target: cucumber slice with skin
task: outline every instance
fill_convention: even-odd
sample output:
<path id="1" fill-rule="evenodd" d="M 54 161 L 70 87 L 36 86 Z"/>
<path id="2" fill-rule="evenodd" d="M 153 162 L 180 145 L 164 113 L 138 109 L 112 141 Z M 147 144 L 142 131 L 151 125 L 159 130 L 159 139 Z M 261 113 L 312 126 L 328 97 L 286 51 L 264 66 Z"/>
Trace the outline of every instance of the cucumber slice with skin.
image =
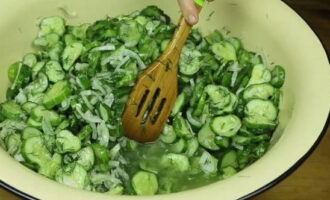
<path id="1" fill-rule="evenodd" d="M 37 62 L 37 58 L 35 54 L 31 53 L 27 54 L 23 57 L 23 64 L 28 65 L 26 66 L 33 67 Z"/>
<path id="2" fill-rule="evenodd" d="M 178 96 L 174 105 L 172 111 L 171 115 L 174 116 L 179 113 L 182 108 L 184 105 L 186 101 L 186 95 L 184 92 L 182 93 Z"/>
<path id="3" fill-rule="evenodd" d="M 56 146 L 56 150 L 58 153 L 77 152 L 81 147 L 81 143 L 80 139 L 76 136 L 73 135 L 70 131 L 66 130 L 61 130 L 56 136 L 55 144 Z"/>
<path id="4" fill-rule="evenodd" d="M 81 54 L 83 50 L 84 46 L 80 43 L 73 43 L 65 48 L 62 55 L 62 61 L 64 70 L 68 71 Z"/>
<path id="5" fill-rule="evenodd" d="M 40 129 L 42 125 L 41 122 L 39 122 L 35 120 L 31 117 L 29 117 L 27 121 L 27 125 L 35 128 Z"/>
<path id="6" fill-rule="evenodd" d="M 174 130 L 172 126 L 167 124 L 164 127 L 162 134 L 160 137 L 160 140 L 165 143 L 169 144 L 173 143 L 176 139 L 176 135 Z"/>
<path id="7" fill-rule="evenodd" d="M 8 78 L 12 84 L 14 82 L 18 72 L 20 65 L 22 65 L 22 63 L 20 62 L 17 62 L 13 63 L 13 64 L 9 66 L 8 73 Z"/>
<path id="8" fill-rule="evenodd" d="M 74 188 L 83 189 L 88 185 L 89 181 L 88 174 L 86 170 L 79 164 L 75 163 L 70 163 L 70 164 L 63 168 L 61 168 L 57 171 L 55 175 L 55 179 L 56 181 L 65 185 L 67 185 Z"/>
<path id="9" fill-rule="evenodd" d="M 46 93 L 44 98 L 43 101 L 44 106 L 48 109 L 52 109 L 55 106 L 59 104 L 71 95 L 71 89 L 69 83 L 65 81 L 59 81 Z"/>
<path id="10" fill-rule="evenodd" d="M 193 134 L 189 124 L 179 113 L 174 119 L 173 122 L 173 126 L 174 130 L 177 135 L 177 136 L 182 137 L 186 139 L 189 139 L 193 137 Z"/>
<path id="11" fill-rule="evenodd" d="M 92 127 L 89 125 L 85 125 L 87 126 L 84 126 L 81 130 L 78 135 L 78 137 L 80 140 L 84 140 L 90 138 L 91 135 L 93 131 Z"/>
<path id="12" fill-rule="evenodd" d="M 176 153 L 181 153 L 185 150 L 187 145 L 185 140 L 183 139 L 178 140 L 176 143 L 170 145 L 170 148 L 171 152 Z"/>
<path id="13" fill-rule="evenodd" d="M 47 76 L 43 73 L 40 72 L 35 80 L 28 85 L 24 90 L 25 91 L 28 93 L 35 94 L 42 93 L 47 89 L 48 85 L 48 80 Z"/>
<path id="14" fill-rule="evenodd" d="M 237 159 L 237 153 L 234 151 L 232 150 L 228 152 L 223 156 L 221 163 L 221 166 L 220 166 L 222 169 L 230 166 L 231 167 L 237 168 L 236 167 L 238 166 Z"/>
<path id="15" fill-rule="evenodd" d="M 263 117 L 253 116 L 248 116 L 243 119 L 243 124 L 250 130 L 258 134 L 266 133 L 272 131 L 276 128 L 278 123 L 276 121 L 272 121 Z"/>
<path id="16" fill-rule="evenodd" d="M 216 174 L 218 170 L 218 159 L 217 159 L 208 152 L 206 151 L 204 151 L 199 160 L 199 163 L 202 171 L 206 174 Z"/>
<path id="17" fill-rule="evenodd" d="M 230 43 L 226 41 L 224 41 L 217 43 L 213 44 L 211 48 L 213 53 L 214 53 L 217 59 L 219 60 L 232 61 L 236 61 L 237 59 L 235 47 Z"/>
<path id="18" fill-rule="evenodd" d="M 254 66 L 252 72 L 251 77 L 248 83 L 248 86 L 255 84 L 268 83 L 271 81 L 272 75 L 271 77 L 271 72 L 262 64 L 258 64 Z"/>
<path id="19" fill-rule="evenodd" d="M 182 52 L 180 57 L 179 66 L 179 72 L 185 75 L 190 76 L 195 74 L 200 70 L 201 64 L 200 59 L 201 61 L 202 54 L 197 50 L 195 50 L 185 47 Z"/>
<path id="20" fill-rule="evenodd" d="M 62 163 L 62 156 L 59 154 L 55 153 L 52 157 L 52 159 L 45 163 L 46 164 L 41 165 L 40 169 L 38 170 L 38 174 L 39 173 L 49 178 L 53 179 L 56 173 L 60 168 Z"/>
<path id="21" fill-rule="evenodd" d="M 27 102 L 22 105 L 22 109 L 26 112 L 30 114 L 34 108 L 38 106 L 39 105 L 33 102 L 28 102 L 30 101 Z"/>
<path id="22" fill-rule="evenodd" d="M 152 173 L 144 171 L 140 171 L 135 174 L 134 175 L 132 179 L 132 184 L 133 188 L 137 195 L 155 195 L 158 190 L 158 181 L 156 175 Z"/>
<path id="23" fill-rule="evenodd" d="M 216 137 L 215 133 L 211 130 L 210 125 L 211 124 L 207 123 L 201 129 L 198 134 L 198 140 L 199 144 L 203 146 L 205 148 L 210 150 L 215 151 L 219 150 L 220 148 L 215 142 L 215 137 Z"/>
<path id="24" fill-rule="evenodd" d="M 255 116 L 258 118 L 263 118 L 269 120 L 267 121 L 272 121 L 276 120 L 278 114 L 278 110 L 272 101 L 263 100 L 259 99 L 255 99 L 248 102 L 245 107 L 244 112 L 246 116 Z"/>
<path id="25" fill-rule="evenodd" d="M 282 66 L 278 65 L 276 65 L 272 71 L 272 78 L 271 83 L 274 87 L 279 88 L 281 88 L 283 86 L 285 79 L 285 70 Z"/>
<path id="26" fill-rule="evenodd" d="M 9 101 L 2 104 L 1 103 L 0 111 L 1 115 L 9 119 L 14 120 L 16 121 L 21 119 L 21 117 L 24 113 L 20 105 L 14 102 L 10 101 Z"/>
<path id="27" fill-rule="evenodd" d="M 9 154 L 13 156 L 17 153 L 18 153 L 22 143 L 21 136 L 20 134 L 12 134 L 10 135 L 5 138 L 6 148 L 6 149 Z"/>
<path id="28" fill-rule="evenodd" d="M 22 133 L 22 137 L 25 141 L 26 140 L 32 137 L 41 136 L 42 134 L 43 133 L 39 130 L 35 128 L 31 127 L 28 127 L 24 129 Z"/>
<path id="29" fill-rule="evenodd" d="M 143 29 L 141 25 L 135 21 L 133 20 L 125 20 L 121 25 L 119 28 L 119 36 L 121 40 L 125 42 L 125 46 L 129 47 L 133 47 L 137 45 L 143 34 Z"/>
<path id="30" fill-rule="evenodd" d="M 81 165 L 86 171 L 90 170 L 93 166 L 95 161 L 95 158 L 93 150 L 91 146 L 88 146 L 82 149 L 78 152 L 77 151 L 78 160 L 77 158 L 77 163 Z"/>
<path id="31" fill-rule="evenodd" d="M 212 131 L 218 135 L 227 137 L 231 137 L 235 135 L 237 133 L 241 126 L 241 122 L 240 120 L 237 116 L 233 115 L 225 115 L 227 116 L 222 116 L 213 118 L 210 123 L 210 128 L 211 126 Z"/>
<path id="32" fill-rule="evenodd" d="M 243 94 L 243 98 L 247 101 L 254 99 L 257 99 L 268 100 L 275 95 L 275 89 L 272 85 L 265 83 L 263 84 L 259 84 L 251 85 L 247 88 L 245 89 Z"/>
<path id="33" fill-rule="evenodd" d="M 168 169 L 178 172 L 184 172 L 188 170 L 189 170 L 190 166 L 188 158 L 185 155 L 172 153 L 168 153 L 168 154 L 163 155 L 160 162 L 162 166 Z"/>
<path id="34" fill-rule="evenodd" d="M 51 155 L 47 148 L 44 142 L 44 139 L 40 136 L 35 136 L 37 137 L 32 137 L 28 139 L 23 142 L 21 151 L 24 158 L 26 160 L 32 164 L 35 164 L 39 168 L 51 159 Z"/>
<path id="35" fill-rule="evenodd" d="M 231 94 L 228 89 L 222 86 L 213 85 L 209 85 L 205 87 L 205 90 L 208 95 L 209 96 L 212 103 L 212 107 L 217 107 L 215 108 L 222 109 L 226 107 L 226 106 L 230 104 L 231 100 Z"/>
<path id="36" fill-rule="evenodd" d="M 46 110 L 47 109 L 43 106 L 40 105 L 36 107 L 32 110 L 31 115 L 31 117 L 35 120 L 39 122 L 41 122 L 42 119 Z"/>
<path id="37" fill-rule="evenodd" d="M 55 83 L 64 79 L 65 78 L 65 74 L 63 70 L 61 64 L 56 61 L 50 61 L 46 63 L 45 70 L 47 76 L 50 82 L 51 82 Z"/>
<path id="38" fill-rule="evenodd" d="M 198 140 L 195 138 L 193 138 L 189 140 L 185 143 L 187 143 L 187 147 L 185 153 L 188 157 L 190 157 L 195 156 L 193 155 L 197 152 L 199 145 Z"/>
<path id="39" fill-rule="evenodd" d="M 50 33 L 55 33 L 60 36 L 61 36 L 64 34 L 65 30 L 65 20 L 61 17 L 57 16 L 53 16 L 51 17 L 47 17 L 43 19 L 42 20 L 40 23 L 40 30 L 38 34 L 39 37 L 42 36 L 46 35 Z"/>

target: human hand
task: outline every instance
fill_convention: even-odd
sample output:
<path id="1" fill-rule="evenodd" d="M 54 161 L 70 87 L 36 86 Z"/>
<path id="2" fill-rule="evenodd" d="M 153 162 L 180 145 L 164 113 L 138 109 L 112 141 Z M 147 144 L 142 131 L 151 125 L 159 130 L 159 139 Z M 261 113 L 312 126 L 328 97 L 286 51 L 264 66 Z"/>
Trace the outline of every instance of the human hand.
<path id="1" fill-rule="evenodd" d="M 178 0 L 179 5 L 183 14 L 183 15 L 188 23 L 191 25 L 193 25 L 197 23 L 199 19 L 199 12 L 197 7 L 193 0 Z M 207 0 L 208 2 L 213 1 L 211 0 Z"/>

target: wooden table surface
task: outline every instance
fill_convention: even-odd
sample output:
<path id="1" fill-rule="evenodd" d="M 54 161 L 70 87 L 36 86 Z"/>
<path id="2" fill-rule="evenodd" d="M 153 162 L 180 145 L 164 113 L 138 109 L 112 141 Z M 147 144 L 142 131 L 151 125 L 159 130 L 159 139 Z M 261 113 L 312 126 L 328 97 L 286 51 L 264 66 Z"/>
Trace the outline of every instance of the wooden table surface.
<path id="1" fill-rule="evenodd" d="M 317 148 L 309 158 L 291 175 L 279 184 L 254 198 L 252 200 L 329 200 L 330 198 L 330 128 L 328 127 L 327 133 Z M 299 13 L 307 22 L 317 34 L 320 38 L 328 52 L 330 52 L 330 0 L 283 0 Z M 0 188 L 0 200 L 21 200 L 21 199 Z"/>

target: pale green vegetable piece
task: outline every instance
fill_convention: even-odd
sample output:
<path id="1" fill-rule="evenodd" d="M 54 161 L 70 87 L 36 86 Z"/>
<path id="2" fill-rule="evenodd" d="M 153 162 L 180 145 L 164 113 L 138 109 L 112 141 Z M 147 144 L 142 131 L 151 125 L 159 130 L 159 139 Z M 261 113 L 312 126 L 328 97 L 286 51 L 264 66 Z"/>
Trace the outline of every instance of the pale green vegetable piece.
<path id="1" fill-rule="evenodd" d="M 248 83 L 248 87 L 250 85 L 257 84 L 266 83 L 270 82 L 272 78 L 271 73 L 263 64 L 257 64 L 259 65 L 255 65 L 253 68 L 251 77 Z"/>
<path id="2" fill-rule="evenodd" d="M 137 195 L 155 195 L 158 190 L 158 183 L 156 175 L 152 173 L 143 171 L 139 171 L 133 176 L 132 181 L 132 185 Z"/>
<path id="3" fill-rule="evenodd" d="M 56 173 L 55 178 L 56 181 L 60 183 L 64 184 L 68 186 L 80 189 L 83 189 L 88 185 L 89 181 L 88 175 L 86 171 L 81 165 L 75 163 L 71 163 L 73 164 L 70 164 L 64 168 L 59 169 Z"/>
<path id="4" fill-rule="evenodd" d="M 70 131 L 66 130 L 62 130 L 56 135 L 56 139 L 55 143 L 56 147 L 56 151 L 60 153 L 73 152 L 77 152 L 81 147 L 81 142 L 79 138 L 73 135 Z"/>
<path id="5" fill-rule="evenodd" d="M 64 70 L 68 71 L 73 65 L 74 63 L 78 58 L 81 54 L 83 50 L 84 47 L 83 46 L 81 43 L 73 43 L 65 48 L 63 52 L 62 57 L 63 66 Z"/>
<path id="6" fill-rule="evenodd" d="M 190 166 L 188 158 L 186 156 L 179 154 L 172 153 L 168 153 L 168 154 L 163 155 L 160 162 L 161 162 L 161 165 L 168 169 L 180 172 L 183 172 L 189 170 Z"/>

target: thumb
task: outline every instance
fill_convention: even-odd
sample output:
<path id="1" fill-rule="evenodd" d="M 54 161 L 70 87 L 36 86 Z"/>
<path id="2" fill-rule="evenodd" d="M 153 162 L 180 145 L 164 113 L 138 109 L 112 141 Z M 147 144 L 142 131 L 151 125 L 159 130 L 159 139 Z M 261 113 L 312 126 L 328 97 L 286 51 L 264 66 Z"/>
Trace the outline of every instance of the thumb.
<path id="1" fill-rule="evenodd" d="M 198 15 L 198 11 L 193 0 L 178 0 L 178 2 L 184 17 L 189 24 L 192 25 L 196 24 L 197 23 L 199 18 Z"/>

